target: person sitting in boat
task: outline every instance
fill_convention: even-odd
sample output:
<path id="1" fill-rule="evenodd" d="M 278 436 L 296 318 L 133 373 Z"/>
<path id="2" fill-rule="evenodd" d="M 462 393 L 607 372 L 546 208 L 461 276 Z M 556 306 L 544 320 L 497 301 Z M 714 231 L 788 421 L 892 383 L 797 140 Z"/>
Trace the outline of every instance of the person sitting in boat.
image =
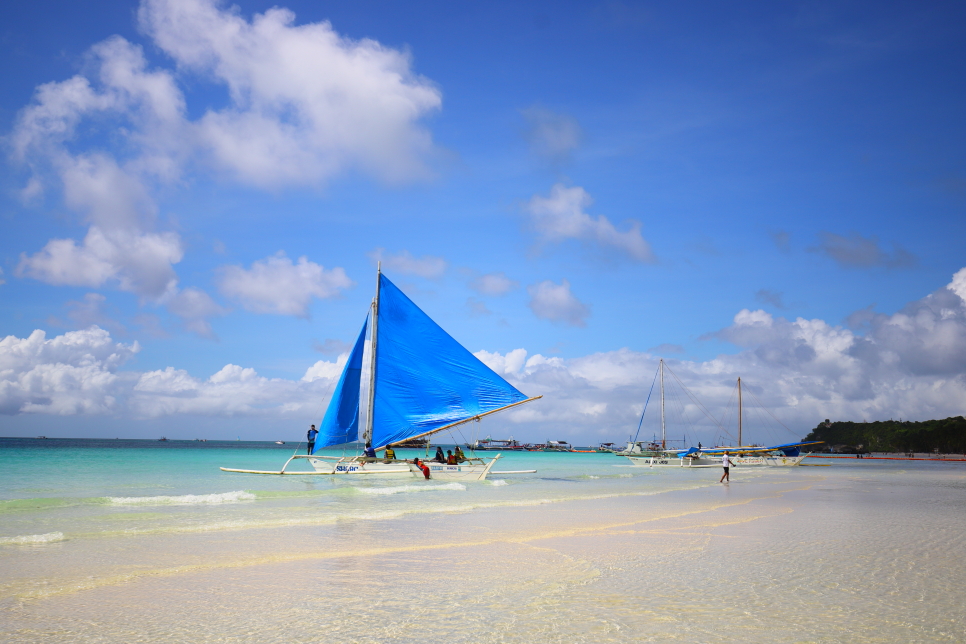
<path id="1" fill-rule="evenodd" d="M 364 453 L 364 457 L 369 458 L 376 458 L 376 451 L 372 448 L 371 443 L 367 442 L 365 448 Z"/>
<path id="2" fill-rule="evenodd" d="M 434 460 L 440 463 L 445 463 L 446 460 L 441 447 L 438 445 L 436 452 Z"/>
<path id="3" fill-rule="evenodd" d="M 310 455 L 312 454 L 318 433 L 314 424 L 310 428 L 307 433 L 307 454 Z"/>
<path id="4" fill-rule="evenodd" d="M 421 470 L 423 474 L 425 479 L 430 479 L 430 472 L 429 467 L 424 464 L 426 463 L 421 462 L 417 456 L 413 461 L 413 464 L 417 466 Z"/>
<path id="5" fill-rule="evenodd" d="M 456 458 L 457 463 L 463 463 L 466 459 L 465 455 L 459 446 L 457 444 L 454 454 Z"/>
<path id="6" fill-rule="evenodd" d="M 446 463 L 450 465 L 456 465 L 456 458 L 454 454 L 453 454 L 451 450 L 447 450 L 447 454 Z"/>
<path id="7" fill-rule="evenodd" d="M 396 460 L 396 455 L 392 447 L 392 445 L 388 445 L 385 450 L 385 458 L 387 463 L 392 460 Z"/>

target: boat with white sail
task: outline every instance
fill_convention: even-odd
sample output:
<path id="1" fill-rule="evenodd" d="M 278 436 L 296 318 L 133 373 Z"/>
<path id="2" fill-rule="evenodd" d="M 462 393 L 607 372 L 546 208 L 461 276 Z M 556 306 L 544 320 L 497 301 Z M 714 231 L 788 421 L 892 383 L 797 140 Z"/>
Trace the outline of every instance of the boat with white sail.
<path id="1" fill-rule="evenodd" d="M 423 477 L 423 472 L 415 463 L 393 457 L 393 447 L 405 442 L 422 439 L 541 398 L 526 396 L 487 366 L 441 328 L 382 273 L 381 266 L 377 270 L 376 294 L 323 417 L 312 454 L 292 456 L 279 471 L 244 470 L 235 468 L 220 468 L 225 471 L 266 474 L 307 475 L 395 475 Z M 500 453 L 491 458 L 466 457 L 445 463 L 425 461 L 433 478 L 464 481 L 483 480 L 491 473 Z M 320 453 L 324 448 L 361 443 L 366 445 L 368 454 L 339 456 Z M 286 470 L 291 462 L 307 459 L 314 471 L 308 472 Z M 392 450 L 380 457 L 375 454 L 387 448 Z"/>

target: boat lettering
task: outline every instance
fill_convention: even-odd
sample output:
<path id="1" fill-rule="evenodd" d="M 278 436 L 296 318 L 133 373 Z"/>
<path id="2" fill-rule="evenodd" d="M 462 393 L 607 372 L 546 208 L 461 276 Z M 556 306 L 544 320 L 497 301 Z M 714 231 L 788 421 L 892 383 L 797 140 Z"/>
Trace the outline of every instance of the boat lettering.
<path id="1" fill-rule="evenodd" d="M 351 472 L 355 471 L 360 468 L 357 466 L 337 465 L 335 469 L 337 473 L 338 472 Z"/>

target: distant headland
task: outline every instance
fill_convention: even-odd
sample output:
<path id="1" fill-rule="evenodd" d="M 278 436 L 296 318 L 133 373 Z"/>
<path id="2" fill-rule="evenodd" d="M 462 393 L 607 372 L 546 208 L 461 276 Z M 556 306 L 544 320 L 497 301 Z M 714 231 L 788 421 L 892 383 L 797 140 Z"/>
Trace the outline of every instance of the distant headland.
<path id="1" fill-rule="evenodd" d="M 805 437 L 804 441 L 823 441 L 834 451 L 844 453 L 864 453 L 877 452 L 966 454 L 966 419 L 962 415 L 938 420 L 928 420 L 919 422 L 895 420 L 868 422 L 839 421 L 831 422 L 827 419 L 821 423 Z"/>

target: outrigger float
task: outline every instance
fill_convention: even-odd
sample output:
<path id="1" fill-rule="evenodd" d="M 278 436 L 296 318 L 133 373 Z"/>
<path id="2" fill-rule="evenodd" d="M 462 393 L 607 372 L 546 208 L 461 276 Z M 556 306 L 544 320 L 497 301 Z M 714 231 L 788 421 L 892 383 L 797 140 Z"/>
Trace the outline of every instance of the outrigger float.
<path id="1" fill-rule="evenodd" d="M 319 433 L 312 454 L 294 454 L 278 472 L 222 467 L 222 471 L 255 474 L 291 475 L 396 475 L 422 478 L 424 474 L 414 463 L 404 460 L 357 455 L 341 456 L 318 454 L 319 450 L 332 446 L 363 442 L 378 451 L 405 442 L 424 438 L 536 400 L 543 396 L 527 397 L 488 367 L 442 329 L 381 273 L 381 265 L 377 270 L 376 295 L 319 427 Z M 464 481 L 482 481 L 490 474 L 530 473 L 536 470 L 496 472 L 492 469 L 502 454 L 497 454 L 492 458 L 466 457 L 456 464 L 425 461 L 433 478 Z M 314 471 L 288 471 L 289 464 L 298 459 L 307 459 Z"/>

